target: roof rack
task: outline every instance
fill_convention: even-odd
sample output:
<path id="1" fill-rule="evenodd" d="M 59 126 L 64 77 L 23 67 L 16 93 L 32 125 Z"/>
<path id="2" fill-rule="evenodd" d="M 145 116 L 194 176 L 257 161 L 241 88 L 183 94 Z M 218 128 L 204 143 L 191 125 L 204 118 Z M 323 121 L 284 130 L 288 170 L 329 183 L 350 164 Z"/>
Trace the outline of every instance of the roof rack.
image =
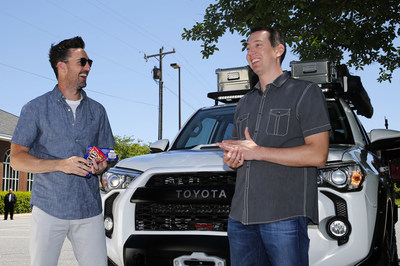
<path id="1" fill-rule="evenodd" d="M 230 68 L 220 68 L 216 69 L 215 73 L 217 74 L 218 87 L 218 91 L 214 92 L 208 93 L 208 97 L 215 100 L 215 106 L 218 102 L 227 103 L 234 103 L 238 101 L 258 82 L 258 78 L 256 74 L 255 74 L 248 65 L 246 66 Z"/>
<path id="2" fill-rule="evenodd" d="M 368 95 L 362 84 L 360 77 L 351 75 L 350 74 L 346 65 L 333 66 L 329 60 L 316 60 L 312 61 L 294 61 L 290 62 L 291 70 L 291 74 L 293 78 L 311 81 L 319 85 L 327 98 L 342 98 L 347 101 L 352 108 L 360 115 L 371 118 L 373 114 L 373 108 Z M 208 93 L 208 97 L 215 100 L 215 105 L 218 105 L 218 102 L 225 103 L 234 103 L 238 101 L 258 82 L 258 78 L 248 66 L 243 67 L 222 69 L 215 70 L 218 76 L 218 91 L 214 92 Z"/>
<path id="3" fill-rule="evenodd" d="M 215 100 L 215 105 L 218 105 L 218 102 L 227 103 L 234 103 L 239 101 L 246 93 L 250 91 L 250 89 L 242 89 L 242 90 L 222 91 L 215 92 L 211 92 L 207 94 L 207 97 Z"/>
<path id="4" fill-rule="evenodd" d="M 373 108 L 368 95 L 362 84 L 360 77 L 351 75 L 350 74 L 346 65 L 342 64 L 334 67 L 328 60 L 316 60 L 314 61 L 293 61 L 290 63 L 292 71 L 292 78 L 308 80 L 316 83 L 321 87 L 326 97 L 333 97 L 337 98 L 340 97 L 346 100 L 357 113 L 368 118 L 371 118 L 373 114 Z"/>

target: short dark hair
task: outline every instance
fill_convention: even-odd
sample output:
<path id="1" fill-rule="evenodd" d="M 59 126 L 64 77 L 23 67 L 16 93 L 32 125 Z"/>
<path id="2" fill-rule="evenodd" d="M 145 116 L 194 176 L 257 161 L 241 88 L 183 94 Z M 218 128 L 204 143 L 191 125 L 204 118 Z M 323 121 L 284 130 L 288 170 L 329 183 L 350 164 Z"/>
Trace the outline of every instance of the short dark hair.
<path id="1" fill-rule="evenodd" d="M 270 33 L 269 40 L 271 44 L 272 47 L 275 47 L 281 44 L 283 45 L 285 49 L 283 53 L 280 58 L 280 63 L 282 64 L 286 54 L 286 45 L 284 36 L 276 29 L 275 28 L 267 27 L 263 26 L 265 27 L 257 27 L 253 28 L 250 30 L 250 34 L 251 34 L 258 31 L 266 31 Z"/>
<path id="2" fill-rule="evenodd" d="M 84 49 L 85 48 L 85 44 L 83 40 L 80 36 L 76 36 L 76 37 L 68 39 L 66 39 L 57 44 L 56 45 L 52 44 L 49 52 L 49 60 L 55 74 L 58 79 L 58 73 L 57 64 L 58 62 L 66 60 L 70 53 L 70 49 L 73 48 L 80 48 Z"/>

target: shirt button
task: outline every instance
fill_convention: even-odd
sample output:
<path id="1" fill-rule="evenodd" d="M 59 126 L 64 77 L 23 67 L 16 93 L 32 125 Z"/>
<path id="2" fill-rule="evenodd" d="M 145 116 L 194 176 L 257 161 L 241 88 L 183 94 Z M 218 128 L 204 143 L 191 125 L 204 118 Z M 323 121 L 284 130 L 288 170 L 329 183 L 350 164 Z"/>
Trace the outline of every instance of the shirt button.
<path id="1" fill-rule="evenodd" d="M 69 113 L 71 110 L 72 109 L 68 109 Z"/>
<path id="2" fill-rule="evenodd" d="M 74 141 L 77 143 L 80 141 L 77 139 Z"/>

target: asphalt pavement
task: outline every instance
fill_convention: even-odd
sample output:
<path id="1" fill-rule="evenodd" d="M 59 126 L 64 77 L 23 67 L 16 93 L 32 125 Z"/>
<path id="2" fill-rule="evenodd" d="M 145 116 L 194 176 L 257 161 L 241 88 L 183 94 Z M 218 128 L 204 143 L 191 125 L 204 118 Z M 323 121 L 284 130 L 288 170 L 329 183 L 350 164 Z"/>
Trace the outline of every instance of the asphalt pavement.
<path id="1" fill-rule="evenodd" d="M 14 214 L 14 220 L 0 220 L 0 262 L 2 266 L 30 266 L 29 248 L 30 214 Z M 63 246 L 59 260 L 58 266 L 79 266 L 74 256 L 70 242 L 66 239 Z M 400 255 L 400 221 L 396 225 L 397 246 Z"/>
<path id="2" fill-rule="evenodd" d="M 11 219 L 5 220 L 2 214 L 0 217 L 0 264 L 3 266 L 30 266 L 29 245 L 30 223 L 31 214 L 15 214 L 12 221 Z M 66 239 L 63 246 L 59 260 L 58 266 L 78 266 L 78 262 L 75 259 L 70 241 Z"/>

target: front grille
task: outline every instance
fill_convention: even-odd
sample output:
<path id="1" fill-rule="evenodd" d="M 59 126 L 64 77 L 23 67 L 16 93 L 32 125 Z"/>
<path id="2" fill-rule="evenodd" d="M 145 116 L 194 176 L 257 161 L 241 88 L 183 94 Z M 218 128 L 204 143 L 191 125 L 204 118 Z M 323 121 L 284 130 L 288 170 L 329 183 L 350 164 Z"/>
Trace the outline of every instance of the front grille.
<path id="1" fill-rule="evenodd" d="M 227 220 L 230 209 L 230 205 L 209 204 L 174 204 L 152 203 L 138 203 L 136 206 L 136 230 L 141 231 L 171 231 L 194 230 L 221 231 L 227 231 Z"/>
<path id="2" fill-rule="evenodd" d="M 346 200 L 341 199 L 334 202 L 335 206 L 335 209 L 338 216 L 345 217 L 347 218 L 347 205 L 345 201 Z"/>
<path id="3" fill-rule="evenodd" d="M 208 172 L 202 172 L 198 173 L 179 173 L 165 174 L 155 175 L 147 182 L 146 187 L 151 187 L 180 186 L 213 186 L 230 185 L 234 185 L 236 178 L 235 173 L 231 172 L 216 173 Z"/>
<path id="4" fill-rule="evenodd" d="M 333 203 L 335 208 L 335 212 L 336 216 L 338 216 L 343 217 L 347 219 L 348 218 L 347 205 L 346 201 L 342 198 L 330 192 L 326 191 L 321 191 L 321 193 L 325 194 L 327 197 L 331 199 Z"/>
<path id="5" fill-rule="evenodd" d="M 227 231 L 227 221 L 230 210 L 230 205 L 234 190 L 235 172 L 209 173 L 201 173 L 189 173 L 154 175 L 147 183 L 145 187 L 138 188 L 131 198 L 131 202 L 136 203 L 135 214 L 135 229 L 138 231 L 175 231 L 196 230 L 219 231 Z"/>

